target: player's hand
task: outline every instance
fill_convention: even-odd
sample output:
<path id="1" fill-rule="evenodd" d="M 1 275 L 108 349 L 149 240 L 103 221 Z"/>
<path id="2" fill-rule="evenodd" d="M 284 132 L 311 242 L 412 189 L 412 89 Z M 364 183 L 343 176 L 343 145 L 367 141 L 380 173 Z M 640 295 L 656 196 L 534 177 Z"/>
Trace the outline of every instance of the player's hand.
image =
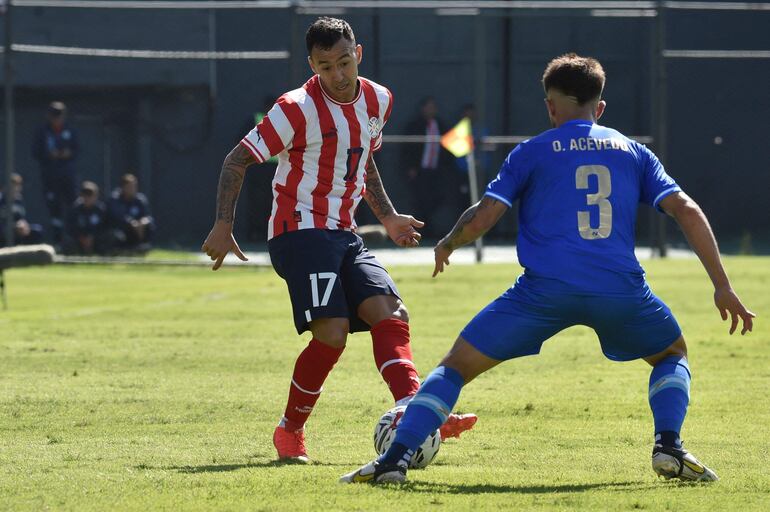
<path id="1" fill-rule="evenodd" d="M 203 244 L 201 250 L 209 256 L 214 263 L 212 270 L 217 270 L 221 266 L 226 255 L 231 251 L 242 261 L 249 261 L 239 247 L 232 233 L 232 225 L 224 223 L 216 223 L 210 232 Z"/>
<path id="2" fill-rule="evenodd" d="M 383 220 L 382 222 L 389 236 L 395 244 L 401 247 L 414 247 L 418 246 L 422 236 L 416 229 L 424 227 L 424 222 L 420 221 L 409 215 L 403 215 L 394 213 Z"/>
<path id="3" fill-rule="evenodd" d="M 753 330 L 753 318 L 757 316 L 752 312 L 747 310 L 733 290 L 729 287 L 715 289 L 714 298 L 715 305 L 719 311 L 722 319 L 727 320 L 730 315 L 731 323 L 729 333 L 733 334 L 736 330 L 740 319 L 743 323 L 741 333 L 742 335 Z"/>
<path id="4" fill-rule="evenodd" d="M 442 240 L 437 245 L 434 249 L 435 267 L 432 276 L 435 278 L 439 273 L 443 273 L 444 269 L 444 266 L 450 266 L 449 257 L 453 253 L 453 249 L 449 248 L 447 244 Z"/>

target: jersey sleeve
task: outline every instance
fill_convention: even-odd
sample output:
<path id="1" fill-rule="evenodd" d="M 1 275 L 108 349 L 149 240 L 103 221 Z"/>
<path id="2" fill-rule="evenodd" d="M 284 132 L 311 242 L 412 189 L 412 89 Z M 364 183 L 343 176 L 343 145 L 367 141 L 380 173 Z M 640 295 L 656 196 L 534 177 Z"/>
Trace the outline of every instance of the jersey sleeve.
<path id="1" fill-rule="evenodd" d="M 509 207 L 517 200 L 524 186 L 528 179 L 530 171 L 527 160 L 524 154 L 525 148 L 525 142 L 516 146 L 509 154 L 504 161 L 496 178 L 488 184 L 485 195 L 496 199 L 504 203 Z"/>
<path id="2" fill-rule="evenodd" d="M 283 95 L 258 124 L 241 140 L 241 144 L 249 150 L 255 158 L 257 163 L 261 163 L 278 154 L 291 145 L 294 135 L 299 128 L 300 124 L 306 121 L 298 104 L 287 95 Z"/>
<path id="3" fill-rule="evenodd" d="M 667 174 L 662 164 L 654 153 L 644 146 L 640 145 L 641 149 L 641 161 L 643 168 L 640 201 L 662 211 L 659 206 L 660 201 L 670 194 L 681 191 L 674 179 Z"/>
<path id="4" fill-rule="evenodd" d="M 393 102 L 393 97 L 391 91 L 388 89 L 386 89 L 387 95 L 387 105 L 384 110 L 384 114 L 382 118 L 382 125 L 379 134 L 376 139 L 372 150 L 374 153 L 380 150 L 382 146 L 383 134 L 384 127 L 388 121 L 392 110 Z"/>

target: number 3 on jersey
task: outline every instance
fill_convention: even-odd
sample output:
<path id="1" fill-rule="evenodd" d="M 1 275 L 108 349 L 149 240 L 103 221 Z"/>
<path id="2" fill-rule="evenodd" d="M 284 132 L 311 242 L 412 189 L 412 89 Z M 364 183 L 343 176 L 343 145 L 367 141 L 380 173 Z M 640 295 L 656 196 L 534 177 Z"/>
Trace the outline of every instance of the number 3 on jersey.
<path id="1" fill-rule="evenodd" d="M 592 227 L 590 221 L 590 211 L 581 210 L 577 212 L 578 229 L 581 237 L 587 240 L 604 239 L 610 236 L 612 229 L 612 206 L 608 198 L 611 193 L 611 179 L 609 167 L 601 165 L 586 165 L 576 168 L 576 188 L 580 190 L 589 188 L 588 181 L 588 175 L 597 175 L 598 189 L 596 193 L 587 193 L 586 198 L 586 205 L 599 207 L 599 227 Z"/>

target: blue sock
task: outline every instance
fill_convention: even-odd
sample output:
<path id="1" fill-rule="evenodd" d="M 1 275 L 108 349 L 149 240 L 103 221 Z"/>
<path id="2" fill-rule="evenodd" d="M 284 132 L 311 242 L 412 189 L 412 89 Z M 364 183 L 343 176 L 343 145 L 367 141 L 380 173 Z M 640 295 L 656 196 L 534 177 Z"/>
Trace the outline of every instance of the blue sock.
<path id="1" fill-rule="evenodd" d="M 679 356 L 669 356 L 658 363 L 652 370 L 649 383 L 649 401 L 654 419 L 656 443 L 681 449 L 679 434 L 688 408 L 691 376 L 686 357 Z"/>
<path id="2" fill-rule="evenodd" d="M 398 426 L 395 438 L 391 446 L 377 461 L 388 464 L 408 463 L 411 456 L 430 434 L 442 425 L 446 420 L 458 398 L 465 381 L 455 369 L 439 366 L 428 376 L 410 402 Z"/>

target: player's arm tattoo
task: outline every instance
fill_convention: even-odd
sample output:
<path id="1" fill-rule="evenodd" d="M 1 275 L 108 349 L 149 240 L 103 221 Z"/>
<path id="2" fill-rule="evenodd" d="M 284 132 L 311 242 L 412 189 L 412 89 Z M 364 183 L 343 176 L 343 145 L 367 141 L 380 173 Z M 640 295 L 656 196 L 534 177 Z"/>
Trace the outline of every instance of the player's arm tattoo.
<path id="1" fill-rule="evenodd" d="M 241 189 L 245 174 L 246 167 L 255 162 L 253 155 L 245 148 L 239 144 L 227 155 L 223 163 L 219 181 L 217 195 L 216 220 L 229 223 L 234 222 L 236 203 Z"/>
<path id="2" fill-rule="evenodd" d="M 466 210 L 460 217 L 451 232 L 440 242 L 452 251 L 475 240 L 484 235 L 487 231 L 492 228 L 507 209 L 507 205 L 490 196 L 484 196 L 480 201 Z"/>
<path id="3" fill-rule="evenodd" d="M 366 190 L 364 197 L 367 203 L 377 218 L 381 221 L 390 215 L 396 213 L 394 208 L 384 188 L 379 172 L 371 154 L 367 163 L 366 182 L 365 180 Z"/>

